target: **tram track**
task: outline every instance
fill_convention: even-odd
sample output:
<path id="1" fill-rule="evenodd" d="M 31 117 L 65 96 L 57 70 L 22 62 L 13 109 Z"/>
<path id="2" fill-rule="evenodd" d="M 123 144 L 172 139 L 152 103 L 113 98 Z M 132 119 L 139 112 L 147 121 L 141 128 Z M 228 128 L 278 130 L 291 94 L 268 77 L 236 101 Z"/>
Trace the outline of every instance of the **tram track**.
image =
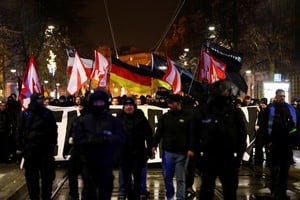
<path id="1" fill-rule="evenodd" d="M 270 179 L 268 172 L 265 167 L 263 170 L 251 169 L 241 169 L 241 173 L 239 175 L 240 183 L 238 191 L 238 196 L 248 200 L 257 200 L 265 198 L 266 199 L 270 197 L 270 194 L 267 186 Z M 56 178 L 53 185 L 53 190 L 51 199 L 54 200 L 65 199 L 68 195 L 68 185 L 66 185 L 68 182 L 68 177 L 66 168 L 60 167 L 56 172 Z M 151 193 L 151 199 L 164 199 L 164 183 L 162 177 L 157 175 L 161 173 L 160 170 L 155 170 L 155 172 L 149 170 L 149 180 L 152 183 L 148 186 Z M 300 175 L 297 170 L 291 172 L 290 175 L 288 189 L 288 194 L 294 197 L 300 194 Z M 29 199 L 25 182 L 22 188 L 12 197 L 7 200 L 12 200 Z M 215 199 L 220 200 L 224 199 L 222 188 L 221 184 L 217 181 L 215 191 Z M 117 182 L 117 171 L 115 171 L 115 186 L 112 199 L 117 199 L 117 193 L 118 189 Z M 197 190 L 202 182 L 196 182 Z M 197 200 L 196 196 L 193 200 Z M 200 179 L 197 176 L 196 179 Z"/>
<path id="2" fill-rule="evenodd" d="M 64 185 L 67 181 L 68 180 L 68 176 L 67 171 L 58 183 L 57 183 L 56 187 L 53 191 L 51 196 L 51 200 L 55 200 L 57 198 L 60 191 Z"/>

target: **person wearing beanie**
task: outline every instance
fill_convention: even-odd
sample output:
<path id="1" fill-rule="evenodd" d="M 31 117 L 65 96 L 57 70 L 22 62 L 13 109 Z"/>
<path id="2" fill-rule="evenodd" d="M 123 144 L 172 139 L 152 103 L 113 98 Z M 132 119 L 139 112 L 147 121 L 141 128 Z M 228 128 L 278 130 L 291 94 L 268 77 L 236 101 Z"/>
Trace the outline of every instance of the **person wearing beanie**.
<path id="1" fill-rule="evenodd" d="M 124 194 L 119 194 L 119 199 L 124 199 L 126 198 L 130 200 L 139 199 L 146 199 L 147 195 L 146 191 L 142 189 L 142 171 L 146 166 L 148 159 L 152 157 L 152 150 L 151 152 L 152 144 L 152 129 L 142 110 L 138 109 L 134 99 L 130 97 L 126 97 L 123 102 L 123 108 L 121 112 L 118 116 L 118 118 L 121 122 L 126 136 L 126 141 L 124 147 L 122 151 L 120 165 L 120 178 L 119 182 L 121 188 L 123 184 L 124 191 L 118 190 Z"/>

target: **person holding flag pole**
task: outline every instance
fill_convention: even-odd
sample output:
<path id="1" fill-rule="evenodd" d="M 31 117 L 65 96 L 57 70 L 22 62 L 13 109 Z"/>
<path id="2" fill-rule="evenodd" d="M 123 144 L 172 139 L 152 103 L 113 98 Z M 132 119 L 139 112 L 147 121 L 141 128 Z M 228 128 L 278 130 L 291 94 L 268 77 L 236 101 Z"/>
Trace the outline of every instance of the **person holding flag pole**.
<path id="1" fill-rule="evenodd" d="M 56 121 L 52 111 L 45 107 L 43 102 L 44 98 L 41 92 L 41 87 L 37 73 L 33 55 L 31 55 L 23 80 L 22 88 L 20 96 L 22 103 L 24 109 L 20 118 L 20 122 L 18 126 L 17 139 L 16 145 L 18 149 L 16 153 L 23 156 L 21 167 L 24 163 L 25 173 L 25 177 L 29 195 L 31 200 L 39 200 L 41 195 L 43 200 L 51 200 L 52 186 L 55 176 L 55 161 L 54 157 L 57 149 L 57 140 L 58 134 Z M 24 101 L 30 98 L 30 102 L 27 106 Z M 40 189 L 40 178 L 41 180 L 41 192 Z"/>

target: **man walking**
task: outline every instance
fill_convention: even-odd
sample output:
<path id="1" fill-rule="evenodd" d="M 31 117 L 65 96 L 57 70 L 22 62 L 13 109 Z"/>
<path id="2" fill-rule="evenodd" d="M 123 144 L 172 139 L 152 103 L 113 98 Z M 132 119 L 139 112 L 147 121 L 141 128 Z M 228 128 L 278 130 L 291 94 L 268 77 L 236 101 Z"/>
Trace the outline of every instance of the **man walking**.
<path id="1" fill-rule="evenodd" d="M 231 97 L 231 83 L 225 80 L 223 81 L 218 81 L 211 85 L 207 102 L 199 106 L 199 112 L 197 116 L 197 124 L 198 148 L 197 155 L 199 155 L 199 159 L 198 166 L 201 173 L 201 186 L 199 195 L 199 199 L 210 200 L 214 199 L 215 182 L 217 177 L 219 177 L 222 187 L 224 198 L 224 200 L 237 200 L 238 176 L 238 172 L 242 159 L 243 154 L 246 148 L 246 128 L 243 119 L 243 115 L 240 109 L 233 105 Z"/>
<path id="2" fill-rule="evenodd" d="M 159 119 L 157 129 L 153 139 L 154 144 L 153 151 L 155 152 L 158 145 L 161 141 L 163 173 L 166 191 L 166 196 L 168 200 L 174 199 L 175 189 L 174 191 L 173 178 L 175 174 L 176 180 L 176 200 L 182 200 L 186 199 L 186 169 L 188 158 L 194 156 L 193 150 L 194 132 L 192 124 L 194 119 L 192 112 L 187 111 L 182 108 L 182 103 L 181 96 L 176 94 L 177 95 L 170 95 L 167 100 L 168 107 L 171 109 L 166 113 Z"/>
<path id="3" fill-rule="evenodd" d="M 29 195 L 31 200 L 40 200 L 40 179 L 41 177 L 42 199 L 45 200 L 51 200 L 52 186 L 55 176 L 55 165 L 54 156 L 57 143 L 57 137 L 58 135 L 56 121 L 52 112 L 44 106 L 43 102 L 44 98 L 42 94 L 38 93 L 33 93 L 30 98 L 30 103 L 27 109 L 22 112 L 21 122 L 20 124 L 17 142 L 17 148 L 18 152 L 22 152 L 24 158 L 25 176 Z"/>
<path id="4" fill-rule="evenodd" d="M 88 99 L 88 113 L 76 120 L 72 134 L 74 141 L 75 148 L 78 148 L 82 170 L 82 176 L 84 185 L 83 196 L 85 200 L 110 200 L 112 195 L 114 178 L 113 173 L 113 169 L 116 164 L 116 157 L 125 140 L 123 129 L 121 122 L 109 113 L 109 107 L 111 99 L 110 94 L 106 91 L 102 89 L 97 89 L 90 92 Z"/>
<path id="5" fill-rule="evenodd" d="M 124 188 L 120 188 L 120 190 L 123 189 L 125 193 L 122 198 L 121 194 L 118 199 L 125 199 L 125 195 L 128 200 L 133 200 L 138 199 L 142 200 L 146 199 L 147 194 L 142 189 L 142 174 L 148 160 L 151 156 L 152 135 L 153 135 L 151 126 L 150 125 L 142 110 L 138 109 L 136 104 L 133 98 L 127 97 L 124 101 L 122 110 L 118 117 L 122 123 L 126 137 L 126 141 L 123 149 L 122 149 L 119 175 L 119 179 L 120 187 L 124 186 Z"/>
<path id="6" fill-rule="evenodd" d="M 293 164 L 293 157 L 292 146 L 298 136 L 299 126 L 299 119 L 298 114 L 295 109 L 292 105 L 285 102 L 285 91 L 281 89 L 277 89 L 275 95 L 275 102 L 269 104 L 267 108 L 263 123 L 262 124 L 262 128 L 266 137 L 267 158 L 267 162 L 270 170 L 270 188 L 273 199 L 278 200 L 282 200 L 291 199 L 286 195 L 289 169 L 291 164 Z"/>

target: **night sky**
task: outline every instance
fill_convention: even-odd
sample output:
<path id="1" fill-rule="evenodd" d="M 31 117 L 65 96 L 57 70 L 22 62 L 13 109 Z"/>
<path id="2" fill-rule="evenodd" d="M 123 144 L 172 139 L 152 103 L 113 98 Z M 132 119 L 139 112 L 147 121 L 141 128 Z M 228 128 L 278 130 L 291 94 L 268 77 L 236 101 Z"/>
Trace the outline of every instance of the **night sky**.
<path id="1" fill-rule="evenodd" d="M 116 46 L 132 46 L 149 50 L 153 48 L 162 36 L 171 20 L 180 1 L 181 0 L 128 0 L 124 1 L 116 0 L 106 0 L 107 3 Z M 91 43 L 98 44 L 106 44 L 113 47 L 113 42 L 108 20 L 105 13 L 104 1 L 95 0 L 91 0 L 87 7 L 79 11 L 80 15 L 90 17 L 85 23 L 85 28 L 84 33 L 85 37 L 89 39 Z"/>

